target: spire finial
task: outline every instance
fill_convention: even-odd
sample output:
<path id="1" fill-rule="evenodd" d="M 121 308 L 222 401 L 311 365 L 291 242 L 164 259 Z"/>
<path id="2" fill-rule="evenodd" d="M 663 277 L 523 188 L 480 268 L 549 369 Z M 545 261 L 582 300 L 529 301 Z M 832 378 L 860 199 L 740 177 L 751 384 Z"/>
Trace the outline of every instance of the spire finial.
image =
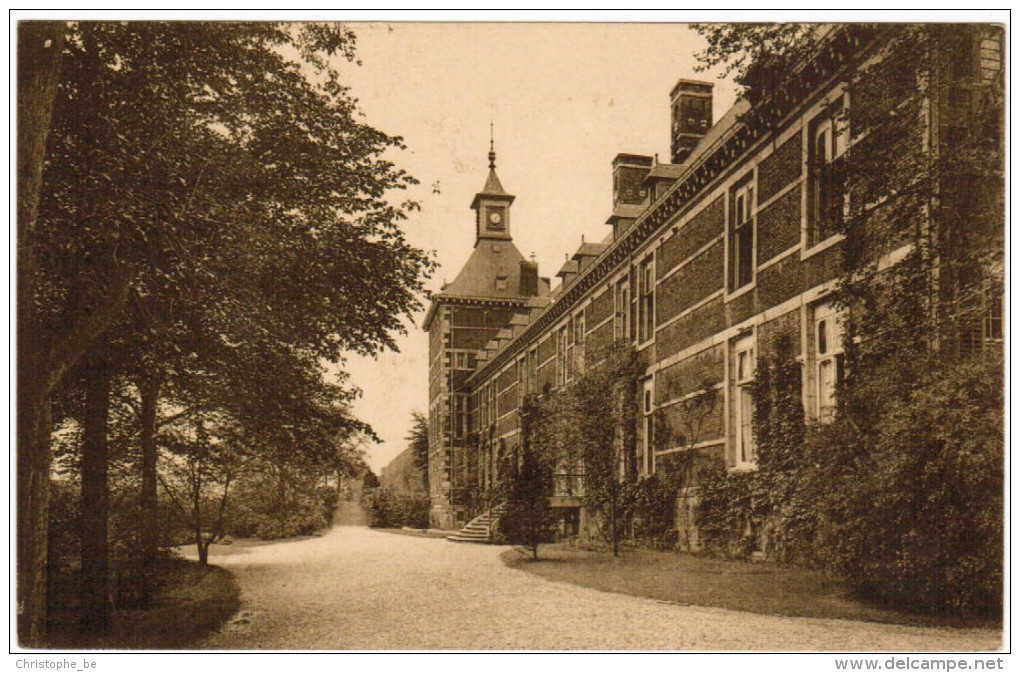
<path id="1" fill-rule="evenodd" d="M 495 166 L 496 154 L 494 148 L 494 125 L 492 119 L 490 119 L 490 150 L 488 155 L 489 161 L 489 168 L 494 170 Z"/>

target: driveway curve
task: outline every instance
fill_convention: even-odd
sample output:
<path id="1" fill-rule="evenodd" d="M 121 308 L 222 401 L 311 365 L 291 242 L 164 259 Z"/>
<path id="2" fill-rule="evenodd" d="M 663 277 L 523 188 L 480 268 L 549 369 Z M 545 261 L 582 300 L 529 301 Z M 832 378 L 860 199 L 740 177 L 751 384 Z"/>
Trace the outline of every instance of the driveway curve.
<path id="1" fill-rule="evenodd" d="M 241 588 L 242 608 L 221 630 L 202 641 L 198 648 L 241 650 L 646 650 L 953 651 L 992 650 L 1001 647 L 1001 632 L 977 629 L 927 628 L 859 622 L 770 616 L 712 608 L 682 606 L 548 581 L 504 566 L 498 557 L 505 547 L 453 543 L 446 540 L 397 535 L 353 526 L 338 526 L 320 538 L 250 548 L 249 553 L 220 557 L 213 561 L 234 573 Z"/>

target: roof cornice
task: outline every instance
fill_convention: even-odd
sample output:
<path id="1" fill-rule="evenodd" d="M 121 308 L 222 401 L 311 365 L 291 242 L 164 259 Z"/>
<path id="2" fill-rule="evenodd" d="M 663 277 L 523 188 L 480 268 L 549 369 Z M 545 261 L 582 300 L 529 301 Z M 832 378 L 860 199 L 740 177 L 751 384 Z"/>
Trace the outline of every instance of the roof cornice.
<path id="1" fill-rule="evenodd" d="M 489 297 L 445 294 L 440 292 L 432 295 L 431 303 L 423 320 L 422 327 L 424 331 L 428 330 L 438 308 L 442 304 L 456 304 L 468 306 L 475 306 L 488 305 L 514 307 L 521 306 L 531 306 L 540 307 L 549 298 L 530 296 L 504 297 Z"/>

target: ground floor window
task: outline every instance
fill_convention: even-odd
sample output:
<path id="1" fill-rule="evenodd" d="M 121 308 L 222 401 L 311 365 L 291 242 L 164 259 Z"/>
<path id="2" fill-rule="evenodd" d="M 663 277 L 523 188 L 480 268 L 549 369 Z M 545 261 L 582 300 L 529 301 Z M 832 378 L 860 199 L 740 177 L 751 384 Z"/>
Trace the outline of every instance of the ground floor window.
<path id="1" fill-rule="evenodd" d="M 642 409 L 643 415 L 642 454 L 643 471 L 645 475 L 653 475 L 655 470 L 654 457 L 655 444 L 654 429 L 654 412 L 653 384 L 651 379 L 644 384 L 643 391 Z"/>
<path id="2" fill-rule="evenodd" d="M 752 387 L 755 371 L 755 356 L 754 335 L 749 335 L 734 341 L 730 372 L 731 383 L 730 390 L 731 398 L 734 462 L 736 467 L 753 467 L 756 462 L 756 447 L 753 434 L 753 418 L 754 408 Z"/>
<path id="3" fill-rule="evenodd" d="M 816 419 L 821 423 L 828 423 L 833 420 L 836 410 L 836 392 L 843 375 L 843 341 L 842 328 L 836 312 L 829 302 L 815 307 L 813 312 L 812 337 L 814 368 L 814 408 Z"/>

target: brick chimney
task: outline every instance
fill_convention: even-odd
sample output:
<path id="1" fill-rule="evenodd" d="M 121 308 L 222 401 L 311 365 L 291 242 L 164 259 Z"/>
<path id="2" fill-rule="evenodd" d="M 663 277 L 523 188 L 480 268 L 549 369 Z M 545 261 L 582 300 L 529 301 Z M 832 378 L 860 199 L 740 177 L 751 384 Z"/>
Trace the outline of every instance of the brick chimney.
<path id="1" fill-rule="evenodd" d="M 680 164 L 686 160 L 698 142 L 707 132 L 712 125 L 712 105 L 713 83 L 693 80 L 680 79 L 670 93 L 671 105 L 671 163 Z"/>
<path id="2" fill-rule="evenodd" d="M 612 162 L 613 182 L 613 204 L 614 210 L 620 203 L 635 205 L 641 204 L 647 198 L 647 191 L 642 184 L 652 165 L 653 159 L 649 156 L 621 153 L 616 156 Z"/>
<path id="3" fill-rule="evenodd" d="M 529 261 L 520 261 L 520 280 L 519 295 L 529 297 L 538 296 L 538 263 Z"/>

